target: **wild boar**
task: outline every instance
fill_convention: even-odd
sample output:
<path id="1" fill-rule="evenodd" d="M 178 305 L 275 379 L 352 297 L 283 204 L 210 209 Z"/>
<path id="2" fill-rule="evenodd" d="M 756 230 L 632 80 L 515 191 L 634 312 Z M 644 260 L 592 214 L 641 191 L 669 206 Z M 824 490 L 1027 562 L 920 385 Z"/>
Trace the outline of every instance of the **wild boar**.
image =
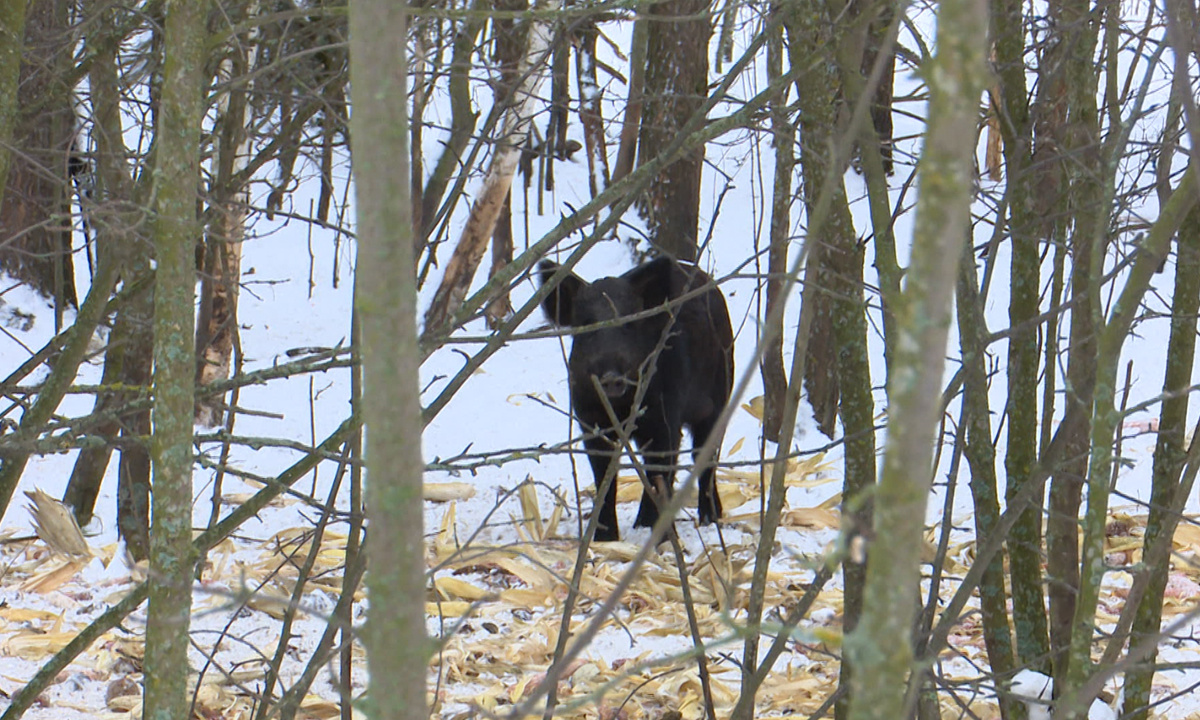
<path id="1" fill-rule="evenodd" d="M 547 317 L 557 326 L 575 328 L 568 369 L 572 411 L 586 432 L 585 444 L 597 488 L 598 527 L 594 538 L 604 541 L 620 538 L 616 513 L 617 482 L 612 481 L 603 497 L 599 496 L 605 476 L 621 454 L 621 443 L 608 409 L 619 422 L 634 418 L 630 436 L 637 444 L 656 493 L 643 493 L 634 526 L 652 526 L 660 515 L 653 494 L 671 494 L 683 428 L 688 427 L 693 440 L 693 456 L 698 462 L 700 448 L 708 441 L 731 394 L 733 375 L 733 335 L 725 299 L 711 278 L 699 268 L 662 257 L 635 268 L 619 277 L 606 277 L 590 283 L 570 272 L 542 302 Z M 699 520 L 704 525 L 718 520 L 723 512 L 714 479 L 715 457 L 699 471 Z M 539 266 L 541 283 L 547 284 L 560 268 L 555 263 L 545 260 Z"/>

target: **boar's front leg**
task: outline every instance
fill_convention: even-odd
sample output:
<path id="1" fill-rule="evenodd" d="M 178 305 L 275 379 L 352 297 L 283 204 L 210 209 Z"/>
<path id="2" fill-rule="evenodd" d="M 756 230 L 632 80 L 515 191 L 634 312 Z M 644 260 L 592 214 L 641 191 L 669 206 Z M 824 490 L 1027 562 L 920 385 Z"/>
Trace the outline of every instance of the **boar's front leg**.
<path id="1" fill-rule="evenodd" d="M 612 438 L 606 435 L 592 435 L 584 439 L 584 443 L 593 472 L 596 491 L 593 512 L 598 514 L 598 522 L 594 537 L 595 541 L 615 541 L 619 539 L 619 531 L 616 512 L 617 500 L 617 473 L 620 454 Z M 607 489 L 603 486 L 607 477 Z"/>
<path id="2" fill-rule="evenodd" d="M 634 522 L 635 527 L 653 527 L 659 518 L 661 506 L 665 506 L 672 494 L 679 450 L 681 429 L 678 424 L 662 423 L 651 430 L 639 439 L 639 448 L 642 452 L 646 474 L 651 487 L 644 487 L 638 513 Z M 660 498 L 662 503 L 656 502 L 656 498 Z"/>

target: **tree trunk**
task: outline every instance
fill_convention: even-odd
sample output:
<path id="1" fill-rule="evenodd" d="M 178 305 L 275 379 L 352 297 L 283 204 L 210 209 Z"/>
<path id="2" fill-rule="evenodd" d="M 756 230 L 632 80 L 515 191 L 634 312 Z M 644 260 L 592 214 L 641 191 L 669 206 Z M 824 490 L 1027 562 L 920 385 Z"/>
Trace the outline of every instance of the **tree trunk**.
<path id="1" fill-rule="evenodd" d="M 638 137 L 645 100 L 645 78 L 647 66 L 646 57 L 650 21 L 646 13 L 647 3 L 641 3 L 638 8 L 632 31 L 629 65 L 630 69 L 627 95 L 619 138 L 618 150 L 611 181 L 616 182 L 632 172 L 638 149 Z"/>
<path id="2" fill-rule="evenodd" d="M 1070 652 L 1061 693 L 1061 704 L 1055 712 L 1068 720 L 1084 716 L 1099 687 L 1091 688 L 1088 680 L 1093 671 L 1091 653 L 1096 633 L 1096 613 L 1100 589 L 1105 571 L 1104 554 L 1113 459 L 1112 447 L 1118 424 L 1117 393 L 1117 372 L 1121 351 L 1153 278 L 1169 249 L 1171 239 L 1197 203 L 1196 168 L 1190 165 L 1175 191 L 1164 205 L 1146 237 L 1104 324 L 1100 328 L 1097 342 L 1095 392 L 1092 411 L 1092 430 L 1087 482 L 1087 506 L 1082 520 L 1083 530 L 1079 584 L 1071 626 Z"/>
<path id="3" fill-rule="evenodd" d="M 549 22 L 539 17 L 532 21 L 526 53 L 519 67 L 520 86 L 514 90 L 513 102 L 505 111 L 502 130 L 480 192 L 472 206 L 470 214 L 441 282 L 425 315 L 426 333 L 436 335 L 454 330 L 454 316 L 466 295 L 504 206 L 521 153 L 521 144 L 526 135 L 531 122 L 550 49 Z"/>
<path id="4" fill-rule="evenodd" d="M 61 327 L 63 308 L 77 305 L 71 249 L 69 156 L 73 150 L 76 120 L 70 88 L 56 78 L 62 62 L 69 61 L 68 3 L 64 0 L 41 0 L 29 3 L 25 24 L 25 62 L 21 68 L 17 99 L 18 115 L 12 135 L 13 146 L 22 150 L 11 157 L 5 190 L 0 205 L 0 267 L 55 301 L 57 327 Z"/>
<path id="5" fill-rule="evenodd" d="M 875 499 L 876 537 L 868 563 L 863 614 L 857 629 L 845 638 L 845 654 L 854 664 L 850 717 L 856 720 L 905 718 L 906 681 L 912 668 L 912 621 L 920 572 L 920 554 L 930 481 L 934 433 L 941 411 L 941 384 L 954 283 L 969 229 L 974 170 L 973 161 L 980 97 L 987 79 L 985 45 L 976 39 L 986 36 L 986 4 L 981 0 L 944 0 L 939 9 L 936 56 L 929 69 L 930 94 L 928 132 L 922 156 L 912 258 L 905 291 L 897 313 L 897 324 L 906 340 L 897 344 L 895 371 L 891 374 L 889 428 L 883 470 Z"/>
<path id="6" fill-rule="evenodd" d="M 803 4 L 787 20 L 792 67 L 812 67 L 796 81 L 800 110 L 801 159 L 808 224 L 808 242 L 820 245 L 820 251 L 810 254 L 808 276 L 817 280 L 804 286 L 804 303 L 814 305 L 805 387 L 820 429 L 831 438 L 840 414 L 845 437 L 842 533 L 846 543 L 863 548 L 873 535 L 872 492 L 876 478 L 873 398 L 868 359 L 863 278 L 864 249 L 858 243 L 840 167 L 831 165 L 842 132 L 853 132 L 842 96 L 838 52 L 854 29 L 836 25 L 829 18 L 840 16 L 838 4 L 820 1 Z M 863 553 L 846 552 L 841 560 L 845 592 L 844 632 L 854 631 L 862 613 L 866 567 Z M 843 699 L 834 710 L 839 720 L 848 716 L 848 691 L 857 670 L 853 659 L 844 655 L 838 679 Z M 827 55 L 814 64 L 811 48 L 823 48 Z M 824 194 L 831 199 L 823 207 L 818 198 Z M 861 56 L 855 56 L 852 63 L 857 71 Z"/>
<path id="7" fill-rule="evenodd" d="M 645 80 L 638 152 L 639 165 L 644 164 L 675 138 L 707 98 L 708 72 L 708 45 L 712 30 L 709 0 L 664 0 L 652 4 L 647 11 L 648 29 Z M 637 205 L 650 230 L 651 244 L 660 252 L 682 261 L 695 261 L 698 256 L 699 195 L 705 148 L 700 146 L 663 170 L 650 183 Z"/>
<path id="8" fill-rule="evenodd" d="M 597 46 L 599 35 L 597 20 L 589 18 L 582 21 L 576 34 L 579 39 L 577 50 L 576 71 L 577 84 L 580 95 L 580 118 L 584 133 L 584 147 L 587 160 L 590 196 L 594 198 L 609 183 L 608 151 L 605 142 L 603 115 L 604 93 L 597 76 Z"/>
<path id="9" fill-rule="evenodd" d="M 195 383 L 198 388 L 229 378 L 233 351 L 238 331 L 237 304 L 245 213 L 231 205 L 227 212 L 218 211 L 219 219 L 214 223 L 220 237 L 209 236 L 205 244 L 205 263 L 200 285 L 200 299 L 195 342 L 196 361 L 195 370 Z M 195 413 L 196 423 L 206 427 L 214 427 L 223 424 L 225 409 L 222 395 L 197 399 Z M 250 199 L 239 192 L 240 200 L 234 201 L 235 205 Z"/>
<path id="10" fill-rule="evenodd" d="M 1180 230 L 1166 369 L 1163 385 L 1164 395 L 1153 465 L 1151 497 L 1143 545 L 1145 558 L 1157 542 L 1169 542 L 1179 518 L 1173 514 L 1179 505 L 1178 489 L 1180 476 L 1187 456 L 1187 420 L 1189 400 L 1188 386 L 1191 382 L 1195 350 L 1197 313 L 1200 308 L 1200 213 L 1193 211 Z M 1149 573 L 1147 588 L 1138 607 L 1129 642 L 1130 649 L 1143 642 L 1156 643 L 1160 633 L 1163 597 L 1169 574 L 1166 568 L 1149 567 L 1144 572 Z M 1155 648 L 1127 673 L 1125 689 L 1125 712 L 1133 711 L 1135 720 L 1147 718 L 1154 663 L 1157 653 Z"/>
<path id="11" fill-rule="evenodd" d="M 241 260 L 246 218 L 251 199 L 249 184 L 235 185 L 250 159 L 251 147 L 247 130 L 249 93 L 253 88 L 253 79 L 232 84 L 229 91 L 219 97 L 215 155 L 216 177 L 212 185 L 212 193 L 218 206 L 205 238 L 195 343 L 196 355 L 196 387 L 204 387 L 229 377 L 233 351 L 238 331 L 237 306 Z M 219 83 L 243 77 L 256 65 L 257 32 L 252 30 L 250 37 L 228 49 L 229 56 L 222 60 L 218 70 Z M 197 423 L 206 427 L 216 427 L 224 422 L 223 395 L 211 395 L 197 400 L 195 418 Z M 245 14 L 252 17 L 257 13 L 252 6 Z"/>
<path id="12" fill-rule="evenodd" d="M 148 720 L 175 720 L 189 715 L 188 672 L 189 623 L 196 549 L 192 542 L 192 491 L 195 352 L 194 337 L 195 245 L 200 232 L 195 194 L 200 182 L 201 125 L 205 106 L 205 58 L 208 2 L 171 3 L 166 10 L 164 46 L 165 50 L 160 110 L 156 130 L 156 216 L 152 224 L 157 254 L 156 285 L 154 295 L 154 394 L 152 454 L 153 464 L 153 529 L 150 548 L 150 587 L 146 634 L 144 716 Z"/>
<path id="13" fill-rule="evenodd" d="M 121 469 L 119 479 L 117 524 L 131 554 L 137 561 L 148 557 L 149 485 L 148 463 L 130 460 L 147 457 L 149 436 L 149 412 L 145 410 L 122 411 L 122 406 L 149 393 L 153 336 L 151 327 L 153 311 L 152 290 L 147 290 L 130 297 L 117 311 L 106 352 L 102 384 L 107 387 L 120 387 L 124 389 L 98 393 L 94 412 L 118 412 L 118 416 L 96 428 L 95 434 L 108 440 L 104 446 L 81 449 L 62 500 L 71 507 L 80 526 L 91 522 L 94 506 L 115 444 L 120 434 Z M 127 497 L 141 496 L 140 510 L 119 501 Z M 149 272 L 148 263 L 142 261 L 143 272 Z M 130 492 L 133 488 L 142 488 L 137 494 Z M 144 466 L 144 472 L 136 471 Z"/>
<path id="14" fill-rule="evenodd" d="M 371 679 L 370 693 L 378 718 L 426 720 L 426 673 L 429 646 L 425 631 L 425 554 L 423 542 L 421 419 L 419 384 L 420 353 L 415 322 L 417 297 L 411 250 L 411 205 L 408 196 L 407 62 L 396 62 L 393 38 L 406 36 L 406 5 L 388 0 L 362 0 L 351 5 L 351 55 L 355 112 L 352 118 L 355 147 L 370 149 L 353 157 L 357 192 L 359 253 L 356 300 L 361 331 L 364 393 L 363 411 L 367 429 L 368 496 L 371 569 L 366 579 L 372 603 L 365 636 Z"/>
<path id="15" fill-rule="evenodd" d="M 495 88 L 494 101 L 498 107 L 512 102 L 514 91 L 519 80 L 519 65 L 524 54 L 528 27 L 509 19 L 501 20 L 497 19 L 492 22 L 495 45 L 494 57 L 501 67 L 501 81 Z M 511 262 L 514 248 L 512 224 L 512 192 L 511 187 L 506 195 L 492 235 L 491 265 L 489 273 L 489 280 Z M 498 329 L 513 312 L 508 290 L 502 288 L 488 304 L 485 312 L 491 329 Z M 528 0 L 498 0 L 496 6 L 499 11 L 518 12 L 528 8 Z M 565 104 L 563 121 L 565 124 Z"/>
<path id="16" fill-rule="evenodd" d="M 989 413 L 986 344 L 987 328 L 983 304 L 975 274 L 974 257 L 964 252 L 957 283 L 956 304 L 960 345 L 964 371 L 963 392 L 963 427 L 959 430 L 966 433 L 964 451 L 970 470 L 970 485 L 974 506 L 976 539 L 993 537 L 1000 517 L 999 495 L 995 464 L 996 456 Z M 1007 606 L 1003 553 L 998 553 L 987 563 L 979 587 L 984 640 L 992 677 L 1009 677 L 1015 669 L 1015 654 Z M 1016 705 L 1010 694 L 1001 691 L 998 700 L 1003 720 L 1012 720 Z"/>
<path id="17" fill-rule="evenodd" d="M 82 211 L 94 227 L 98 254 L 116 264 L 127 285 L 151 274 L 147 237 L 137 229 L 146 225 L 146 215 L 130 175 L 120 118 L 121 88 L 118 76 L 116 52 L 118 45 L 115 8 L 96 2 L 88 8 L 92 43 L 96 49 L 88 76 L 93 117 L 92 138 L 95 156 L 93 193 L 81 200 Z M 104 385 L 120 385 L 123 390 L 98 393 L 95 410 L 116 409 L 149 391 L 153 348 L 153 297 L 150 289 L 132 295 L 118 308 L 105 356 Z M 147 559 L 149 551 L 149 408 L 120 414 L 115 420 L 97 429 L 98 434 L 115 443 L 118 432 L 122 436 L 116 523 L 131 555 L 137 560 Z M 81 525 L 89 522 L 111 455 L 111 446 L 81 450 L 64 496 Z"/>
<path id="18" fill-rule="evenodd" d="M 26 20 L 27 0 L 1 0 L 0 5 L 0 201 L 3 201 L 13 155 L 10 150 L 19 120 L 18 110 L 20 106 L 19 83 Z"/>
<path id="19" fill-rule="evenodd" d="M 118 472 L 117 507 L 117 524 L 120 535 L 124 540 L 131 556 L 138 561 L 148 558 L 150 553 L 151 421 L 149 409 L 140 409 L 127 413 L 121 424 L 121 451 Z M 126 356 L 122 366 L 122 381 L 127 387 L 140 389 L 138 393 L 128 392 L 130 399 L 148 393 L 153 380 L 152 369 L 155 335 L 153 320 L 155 291 L 152 289 L 131 300 L 122 313 L 129 325 L 126 347 L 119 349 Z M 149 272 L 148 263 L 141 262 L 142 272 Z"/>
<path id="20" fill-rule="evenodd" d="M 783 361 L 783 315 L 776 310 L 783 304 L 784 275 L 787 271 L 793 189 L 795 126 L 786 109 L 787 91 L 784 87 L 772 102 L 770 111 L 775 163 L 771 212 L 767 278 L 765 282 L 766 303 L 763 312 L 770 325 L 764 325 L 762 332 L 767 338 L 760 365 L 764 390 L 763 403 L 763 437 L 772 442 L 781 443 L 780 435 L 787 398 L 788 384 Z M 768 46 L 768 77 L 773 81 L 781 76 L 784 51 L 782 28 L 776 27 Z"/>
<path id="21" fill-rule="evenodd" d="M 1009 318 L 1012 330 L 1008 344 L 1007 413 L 1008 446 L 1005 459 L 1006 501 L 1011 502 L 1026 484 L 1038 457 L 1037 398 L 1039 357 L 1037 331 L 1033 319 L 1038 314 L 1040 286 L 1038 244 L 1041 219 L 1037 212 L 1037 195 L 1033 187 L 1032 136 L 1027 96 L 1022 3 L 1018 0 L 998 0 L 990 5 L 1001 103 L 1000 108 L 1010 214 L 1009 224 L 1012 242 Z M 1049 643 L 1042 583 L 1042 511 L 1040 503 L 1026 509 L 1012 529 L 1009 544 L 1014 623 L 1020 665 L 1049 673 Z"/>

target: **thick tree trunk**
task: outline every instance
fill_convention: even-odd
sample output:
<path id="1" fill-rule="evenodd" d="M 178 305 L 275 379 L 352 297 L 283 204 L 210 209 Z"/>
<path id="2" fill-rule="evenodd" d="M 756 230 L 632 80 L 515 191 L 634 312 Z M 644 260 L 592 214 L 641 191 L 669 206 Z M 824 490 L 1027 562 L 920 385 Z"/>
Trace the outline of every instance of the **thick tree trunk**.
<path id="1" fill-rule="evenodd" d="M 18 109 L 20 105 L 19 82 L 28 0 L 1 0 L 0 5 L 0 202 L 4 197 L 13 155 L 11 148 L 18 121 Z"/>
<path id="2" fill-rule="evenodd" d="M 708 72 L 708 45 L 712 32 L 709 0 L 664 0 L 652 4 L 647 11 L 648 28 L 645 79 L 638 151 L 639 165 L 644 164 L 675 138 L 707 98 Z M 698 251 L 699 196 L 705 148 L 700 146 L 663 170 L 650 183 L 639 203 L 639 210 L 649 226 L 652 245 L 659 251 L 680 260 L 695 261 Z"/>
<path id="3" fill-rule="evenodd" d="M 25 62 L 21 68 L 16 107 L 18 116 L 12 134 L 13 146 L 22 150 L 10 156 L 7 179 L 0 205 L 0 267 L 56 301 L 56 320 L 60 326 L 64 307 L 77 305 L 71 249 L 69 154 L 73 151 L 76 122 L 70 88 L 56 79 L 57 69 L 69 59 L 68 4 L 63 0 L 41 0 L 29 3 L 25 24 Z"/>
<path id="4" fill-rule="evenodd" d="M 421 410 L 418 378 L 421 359 L 416 326 L 416 289 L 411 252 L 411 204 L 408 197 L 407 63 L 395 62 L 394 37 L 406 37 L 406 5 L 385 0 L 361 0 L 351 5 L 351 57 L 355 110 L 352 120 L 356 148 L 369 148 L 353 157 L 357 193 L 359 253 L 356 297 L 363 367 L 363 412 L 367 427 L 368 496 L 371 569 L 366 580 L 372 601 L 366 638 L 371 680 L 370 693 L 378 718 L 421 720 L 427 719 L 425 683 L 429 646 L 424 627 L 425 555 L 423 544 Z"/>
<path id="5" fill-rule="evenodd" d="M 850 132 L 847 109 L 840 95 L 839 53 L 849 29 L 828 23 L 828 17 L 841 15 L 837 5 L 819 1 L 800 5 L 787 21 L 792 67 L 813 67 L 796 81 L 800 110 L 801 159 L 808 224 L 808 241 L 820 247 L 819 252 L 810 251 L 807 277 L 816 279 L 804 287 L 804 304 L 814 306 L 805 387 L 820 429 L 831 438 L 840 415 L 845 438 L 842 532 L 846 542 L 863 548 L 873 535 L 872 493 L 876 478 L 873 396 L 867 352 L 866 315 L 863 280 L 864 251 L 858 242 L 841 169 L 831 165 L 842 132 Z M 844 629 L 852 633 L 862 615 L 866 567 L 863 553 L 845 553 L 842 559 L 845 600 Z M 853 659 L 844 655 L 838 682 L 844 694 L 851 687 L 857 670 Z M 834 714 L 840 720 L 847 716 L 849 695 L 843 694 Z M 812 48 L 821 48 L 828 54 L 816 63 L 812 63 Z M 852 59 L 855 71 L 862 60 L 857 56 Z M 831 198 L 822 205 L 820 196 Z"/>
<path id="6" fill-rule="evenodd" d="M 194 341 L 195 245 L 201 229 L 197 217 L 196 190 L 200 181 L 201 122 L 205 105 L 205 55 L 209 2 L 170 3 L 166 11 L 163 78 L 157 128 L 156 185 L 157 213 L 152 225 L 157 253 L 156 285 L 154 295 L 154 394 L 152 454 L 153 462 L 153 528 L 150 547 L 150 587 L 146 634 L 144 716 L 148 720 L 178 720 L 191 712 L 187 689 L 189 628 L 196 549 L 192 542 L 192 492 L 195 349 Z"/>

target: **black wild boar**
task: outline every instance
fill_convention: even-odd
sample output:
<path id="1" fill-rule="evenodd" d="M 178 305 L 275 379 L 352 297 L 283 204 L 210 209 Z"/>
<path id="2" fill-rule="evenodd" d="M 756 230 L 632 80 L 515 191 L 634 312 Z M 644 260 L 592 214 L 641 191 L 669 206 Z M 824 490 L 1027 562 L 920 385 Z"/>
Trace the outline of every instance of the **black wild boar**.
<path id="1" fill-rule="evenodd" d="M 589 284 L 571 272 L 542 302 L 546 315 L 556 325 L 576 328 L 624 318 L 659 307 L 692 291 L 707 288 L 653 315 L 575 333 L 569 360 L 572 411 L 590 436 L 585 442 L 598 493 L 609 466 L 620 458 L 620 442 L 605 406 L 606 400 L 619 422 L 637 416 L 630 437 L 638 443 L 648 474 L 660 492 L 671 493 L 683 427 L 687 425 L 693 440 L 693 458 L 708 439 L 731 394 L 733 375 L 733 335 L 725 300 L 710 277 L 698 268 L 661 257 L 617 277 L 606 277 Z M 722 514 L 711 462 L 699 475 L 699 519 L 704 525 L 716 521 Z M 603 498 L 597 497 L 598 526 L 596 540 L 618 540 L 615 480 Z M 660 511 L 650 494 L 644 491 L 634 526 L 653 526 Z M 541 283 L 549 282 L 560 266 L 544 260 L 539 266 Z M 643 383 L 641 404 L 635 412 L 634 401 Z"/>

